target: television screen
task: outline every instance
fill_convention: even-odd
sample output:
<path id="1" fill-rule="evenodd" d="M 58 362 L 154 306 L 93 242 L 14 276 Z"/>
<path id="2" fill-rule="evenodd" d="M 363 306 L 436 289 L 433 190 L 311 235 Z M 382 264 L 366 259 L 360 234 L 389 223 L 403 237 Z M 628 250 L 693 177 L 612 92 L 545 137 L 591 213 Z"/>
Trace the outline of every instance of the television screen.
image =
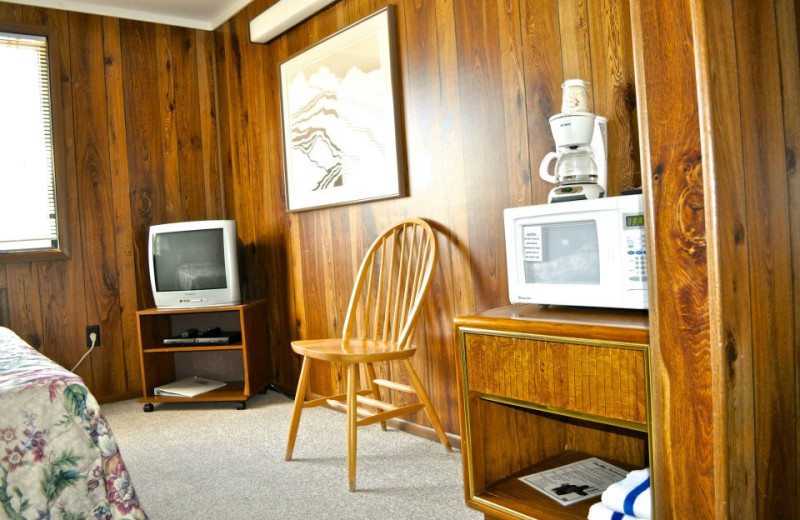
<path id="1" fill-rule="evenodd" d="M 194 308 L 212 306 L 237 305 L 241 302 L 239 280 L 236 227 L 234 220 L 206 220 L 158 224 L 150 227 L 148 248 L 150 278 L 154 301 L 157 308 Z"/>
<path id="2" fill-rule="evenodd" d="M 227 287 L 222 228 L 160 233 L 154 236 L 153 253 L 156 289 L 161 292 L 166 291 L 182 291 L 216 289 L 222 289 Z"/>

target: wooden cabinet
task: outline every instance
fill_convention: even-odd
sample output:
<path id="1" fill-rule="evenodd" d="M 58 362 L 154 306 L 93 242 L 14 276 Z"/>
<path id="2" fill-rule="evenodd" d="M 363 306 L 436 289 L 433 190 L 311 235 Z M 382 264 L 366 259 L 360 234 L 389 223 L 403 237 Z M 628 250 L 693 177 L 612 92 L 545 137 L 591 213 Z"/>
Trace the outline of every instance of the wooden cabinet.
<path id="1" fill-rule="evenodd" d="M 591 499 L 566 507 L 521 482 L 518 477 L 595 456 L 629 470 L 650 465 L 648 328 L 647 312 L 591 309 L 542 309 L 533 305 L 518 305 L 455 318 L 455 326 L 458 355 L 458 382 L 465 492 L 468 505 L 486 513 L 487 518 L 518 519 L 586 519 L 590 505 L 600 499 Z"/>
<path id="2" fill-rule="evenodd" d="M 227 401 L 238 402 L 238 409 L 244 409 L 246 400 L 255 393 L 266 389 L 269 375 L 269 356 L 266 342 L 265 299 L 239 305 L 189 309 L 149 309 L 137 312 L 143 393 L 144 411 L 152 411 L 154 403 L 198 401 Z M 176 368 L 176 356 L 189 353 L 208 354 L 209 363 L 215 363 L 211 353 L 234 352 L 241 356 L 241 377 L 226 381 L 226 386 L 191 398 L 154 395 L 154 388 L 174 381 L 179 378 L 179 372 Z M 208 346 L 164 346 L 164 339 L 174 336 L 189 325 L 199 329 L 208 328 L 228 323 L 225 329 L 241 331 L 241 341 L 236 344 Z"/>

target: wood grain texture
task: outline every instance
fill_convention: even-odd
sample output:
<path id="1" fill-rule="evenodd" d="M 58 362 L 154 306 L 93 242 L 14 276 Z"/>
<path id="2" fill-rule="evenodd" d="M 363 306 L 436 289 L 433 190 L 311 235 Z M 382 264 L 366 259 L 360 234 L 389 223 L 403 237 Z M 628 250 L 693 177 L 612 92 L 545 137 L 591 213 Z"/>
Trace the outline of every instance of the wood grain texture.
<path id="1" fill-rule="evenodd" d="M 796 426 L 798 373 L 796 330 L 797 302 L 791 288 L 796 271 L 796 241 L 787 238 L 795 228 L 791 209 L 799 195 L 791 186 L 797 137 L 795 116 L 784 122 L 786 111 L 795 108 L 798 88 L 795 14 L 788 3 L 690 2 L 688 13 L 673 5 L 632 2 L 640 113 L 648 114 L 641 124 L 646 187 L 651 184 L 652 228 L 648 250 L 655 253 L 657 311 L 651 320 L 655 337 L 653 343 L 655 451 L 654 478 L 660 489 L 655 498 L 659 515 L 728 518 L 793 518 L 797 517 L 798 444 Z M 690 91 L 672 102 L 676 87 L 694 81 L 699 96 L 693 109 Z M 700 490 L 685 483 L 686 474 L 703 475 Z M 686 132 L 687 121 L 695 119 L 699 133 Z M 670 31 L 648 31 L 656 21 Z M 678 48 L 677 43 L 691 41 L 694 48 Z M 686 417 L 686 406 L 694 406 L 692 417 Z M 681 309 L 692 309 L 693 317 L 681 313 Z M 661 246 L 677 238 L 672 248 Z M 682 445 L 680 454 L 669 447 Z M 696 252 L 706 257 L 691 260 Z"/>
<path id="2" fill-rule="evenodd" d="M 70 23 L 73 36 L 70 41 L 73 70 L 73 110 L 81 115 L 81 124 L 75 126 L 74 146 L 77 161 L 80 219 L 81 239 L 88 244 L 97 244 L 97 250 L 92 254 L 84 255 L 84 270 L 86 317 L 87 323 L 100 325 L 102 348 L 90 357 L 92 381 L 109 390 L 109 395 L 124 395 L 126 388 L 126 379 L 116 375 L 125 373 L 120 310 L 113 204 L 113 198 L 107 196 L 113 192 L 113 184 L 111 176 L 106 105 L 96 101 L 106 99 L 105 81 L 90 81 L 90 77 L 104 78 L 103 33 L 101 17 L 70 13 Z"/>
<path id="3" fill-rule="evenodd" d="M 789 198 L 789 220 L 793 285 L 792 292 L 794 315 L 794 340 L 795 350 L 800 343 L 800 194 L 800 172 L 798 162 L 800 151 L 800 121 L 792 115 L 800 112 L 800 90 L 797 86 L 800 82 L 800 1 L 787 0 L 776 1 L 776 19 L 778 26 L 777 35 L 781 63 L 781 81 L 783 96 L 783 121 L 785 132 L 785 148 L 787 183 Z M 795 468 L 796 479 L 794 496 L 800 497 L 800 435 L 796 435 L 796 453 L 797 464 Z M 795 355 L 795 388 L 800 388 L 800 356 Z M 796 507 L 800 516 L 800 502 Z M 800 407 L 800 401 L 795 405 Z"/>
<path id="4" fill-rule="evenodd" d="M 177 164 L 185 163 L 186 182 L 169 204 L 182 209 L 186 216 L 202 218 L 212 214 L 219 215 L 222 192 L 217 168 L 212 166 L 200 168 L 205 152 L 193 143 L 210 143 L 213 163 L 217 164 L 216 128 L 201 121 L 213 122 L 206 112 L 201 115 L 197 92 L 204 91 L 206 111 L 213 111 L 214 77 L 208 73 L 214 50 L 206 44 L 212 33 L 165 27 L 160 33 L 171 35 L 161 43 L 171 56 L 178 56 L 169 74 L 176 97 L 192 106 L 178 105 L 178 123 L 172 131 L 164 133 L 155 109 L 160 103 L 159 74 L 155 52 L 157 25 L 5 3 L 0 4 L 0 21 L 43 26 L 55 31 L 50 41 L 61 68 L 57 90 L 62 117 L 56 123 L 64 145 L 64 181 L 59 187 L 65 196 L 70 256 L 67 260 L 10 264 L 5 268 L 7 324 L 48 356 L 70 369 L 85 351 L 85 325 L 100 324 L 102 346 L 77 370 L 100 401 L 137 395 L 141 389 L 135 338 L 135 311 L 151 301 L 145 251 L 147 226 L 162 220 L 166 208 L 162 141 L 186 143 Z M 203 60 L 199 61 L 192 42 L 201 33 L 206 40 Z M 196 71 L 199 66 L 206 72 L 201 76 Z M 216 195 L 207 197 L 209 187 Z"/>
<path id="5" fill-rule="evenodd" d="M 643 366 L 645 357 L 644 351 L 600 346 L 584 346 L 579 344 L 487 336 L 477 333 L 466 336 L 467 372 L 470 384 L 469 390 L 576 412 L 647 424 L 646 385 L 635 386 L 635 379 L 628 379 L 628 364 Z M 534 374 L 518 369 L 520 367 L 536 367 Z M 624 363 L 626 371 L 619 371 L 620 363 Z"/>
<path id="6" fill-rule="evenodd" d="M 554 146 L 546 120 L 560 109 L 560 83 L 570 74 L 591 74 L 593 102 L 609 120 L 610 192 L 644 184 L 648 207 L 653 347 L 656 500 L 662 518 L 682 514 L 716 516 L 797 515 L 799 437 L 788 419 L 797 413 L 800 331 L 800 192 L 798 185 L 798 1 L 649 2 L 618 0 L 395 1 L 408 197 L 293 214 L 285 212 L 278 66 L 283 60 L 389 3 L 382 0 L 341 0 L 267 45 L 251 45 L 246 24 L 275 0 L 256 0 L 212 33 L 102 17 L 99 32 L 94 17 L 0 2 L 0 20 L 56 28 L 60 62 L 71 257 L 64 261 L 5 265 L 0 311 L 20 335 L 66 366 L 84 352 L 84 328 L 90 318 L 105 316 L 123 354 L 125 370 L 132 368 L 130 326 L 135 309 L 152 306 L 145 259 L 147 226 L 173 218 L 233 217 L 240 223 L 247 268 L 246 297 L 267 297 L 272 382 L 291 390 L 300 367 L 289 351 L 288 341 L 338 333 L 337 316 L 357 261 L 378 231 L 400 217 L 417 215 L 434 221 L 442 256 L 415 340 L 419 352 L 414 364 L 449 432 L 459 429 L 455 403 L 453 341 L 448 325 L 454 316 L 506 304 L 504 249 L 499 215 L 504 207 L 543 202 L 550 187 L 535 175 L 541 157 Z M 73 92 L 105 92 L 86 120 L 73 107 Z M 312 389 L 344 388 L 342 371 L 333 370 L 312 380 Z M 82 374 L 101 401 L 119 391 L 88 372 Z M 574 397 L 577 404 L 615 410 L 619 401 Z M 767 505 L 763 489 L 784 486 L 787 499 Z M 138 392 L 135 372 L 116 374 L 131 394 Z M 599 359 L 600 371 L 631 362 L 610 355 Z M 104 197 L 97 215 L 77 209 Z M 592 386 L 582 375 L 558 384 Z M 639 386 L 642 372 L 634 362 L 631 375 Z M 89 73 L 74 69 L 89 55 Z M 690 490 L 686 475 L 697 475 Z M 597 324 L 591 334 L 608 332 Z"/>
<path id="7" fill-rule="evenodd" d="M 216 31 L 223 165 L 226 170 L 226 201 L 233 190 L 235 205 L 227 205 L 227 215 L 240 221 L 245 241 L 257 241 L 268 246 L 248 261 L 250 295 L 262 297 L 273 293 L 281 302 L 273 332 L 278 343 L 272 355 L 279 386 L 294 387 L 300 365 L 285 347 L 286 340 L 338 335 L 341 315 L 349 295 L 354 269 L 366 246 L 379 231 L 403 216 L 418 215 L 435 222 L 442 256 L 415 342 L 420 354 L 413 360 L 448 431 L 458 429 L 452 371 L 451 319 L 459 313 L 506 304 L 505 246 L 502 232 L 502 207 L 543 202 L 550 188 L 530 179 L 544 153 L 553 147 L 546 119 L 561 108 L 562 59 L 582 64 L 578 72 L 591 71 L 594 60 L 610 60 L 597 68 L 632 74 L 633 64 L 629 37 L 608 36 L 616 45 L 593 56 L 589 45 L 591 1 L 565 30 L 571 33 L 574 24 L 584 24 L 585 39 L 578 57 L 563 51 L 559 31 L 559 3 L 457 2 L 442 0 L 431 2 L 396 2 L 398 55 L 402 88 L 404 150 L 409 197 L 287 215 L 283 198 L 282 144 L 277 69 L 281 61 L 386 4 L 341 1 L 267 45 L 251 45 L 247 39 L 247 22 L 272 4 L 268 1 L 255 2 Z M 314 366 L 310 391 L 328 394 L 334 386 L 342 390 L 346 377 L 337 367 L 325 373 Z M 626 28 L 627 4 L 614 4 L 613 9 L 596 8 L 598 25 Z M 270 255 L 271 243 L 284 252 Z M 280 258 L 292 259 L 282 268 Z"/>
<path id="8" fill-rule="evenodd" d="M 128 189 L 130 182 L 130 174 L 127 162 L 127 143 L 125 139 L 124 96 L 122 89 L 122 65 L 119 20 L 111 18 L 103 18 L 103 38 L 106 96 L 106 106 L 108 121 L 109 171 L 112 183 L 115 241 L 119 292 L 122 347 L 125 370 L 126 391 L 134 391 L 140 387 L 140 361 L 136 339 L 136 321 L 134 312 L 126 312 L 137 308 L 137 286 L 132 228 L 130 224 L 131 207 Z"/>
<path id="9" fill-rule="evenodd" d="M 752 318 L 754 396 L 755 459 L 761 463 L 756 467 L 756 496 L 772 496 L 770 501 L 756 501 L 757 518 L 789 518 L 798 516 L 798 496 L 792 492 L 797 486 L 797 468 L 785 461 L 798 460 L 796 419 L 798 403 L 797 396 L 785 391 L 797 382 L 796 349 L 793 315 L 791 243 L 786 232 L 791 229 L 789 212 L 791 167 L 787 162 L 787 137 L 797 139 L 797 113 L 790 114 L 789 131 L 784 121 L 784 87 L 796 94 L 800 86 L 796 70 L 793 76 L 782 77 L 776 2 L 767 2 L 757 8 L 747 2 L 735 0 L 732 4 L 743 122 L 747 120 L 742 136 L 742 164 L 745 172 L 744 185 L 747 194 L 745 208 L 747 221 L 750 291 L 750 311 Z M 731 474 L 731 482 L 739 482 L 739 476 Z M 789 59 L 788 66 L 793 67 L 794 61 Z M 785 21 L 779 23 L 787 30 Z"/>
<path id="10" fill-rule="evenodd" d="M 647 194 L 648 249 L 651 297 L 651 353 L 654 409 L 653 440 L 654 451 L 653 478 L 660 488 L 654 503 L 659 513 L 667 518 L 688 515 L 708 517 L 715 516 L 713 452 L 707 448 L 713 445 L 711 373 L 708 320 L 708 269 L 706 256 L 705 223 L 700 142 L 693 49 L 690 38 L 691 18 L 684 4 L 633 2 L 634 49 L 637 53 L 637 79 L 644 146 L 642 164 L 645 190 Z M 685 484 L 686 475 L 695 475 L 692 488 Z"/>
<path id="11" fill-rule="evenodd" d="M 524 313 L 537 319 L 516 317 L 518 308 L 511 307 L 456 318 L 458 381 L 465 489 L 468 504 L 486 513 L 503 518 L 572 519 L 586 518 L 591 501 L 566 508 L 533 491 L 517 477 L 594 456 L 630 469 L 648 466 L 649 460 L 646 360 L 646 345 L 625 345 L 625 338 L 647 329 L 646 319 L 632 320 L 630 313 L 610 311 L 605 318 L 567 311 L 550 313 L 528 304 Z M 605 342 L 583 342 L 572 337 L 572 332 L 585 333 L 592 319 L 616 325 L 617 335 Z M 563 339 L 556 340 L 547 336 L 555 328 L 559 328 Z M 616 418 L 625 421 L 610 425 Z M 563 415 L 570 412 L 578 414 L 572 417 Z"/>

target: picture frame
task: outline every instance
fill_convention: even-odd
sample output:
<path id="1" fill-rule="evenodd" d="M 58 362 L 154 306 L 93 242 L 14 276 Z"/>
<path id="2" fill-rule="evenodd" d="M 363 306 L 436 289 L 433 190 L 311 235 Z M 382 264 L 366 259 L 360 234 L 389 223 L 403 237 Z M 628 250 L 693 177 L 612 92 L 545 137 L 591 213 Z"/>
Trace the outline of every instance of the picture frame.
<path id="1" fill-rule="evenodd" d="M 387 6 L 289 58 L 280 64 L 281 103 L 286 201 L 288 211 L 296 211 L 404 196 L 405 192 L 399 113 L 395 16 L 395 6 Z"/>

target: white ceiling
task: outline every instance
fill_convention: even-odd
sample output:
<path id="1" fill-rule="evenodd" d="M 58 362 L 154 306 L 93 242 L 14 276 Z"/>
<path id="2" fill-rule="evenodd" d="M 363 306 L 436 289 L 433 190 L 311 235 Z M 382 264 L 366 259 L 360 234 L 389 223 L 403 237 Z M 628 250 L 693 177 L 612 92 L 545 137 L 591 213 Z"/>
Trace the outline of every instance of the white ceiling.
<path id="1" fill-rule="evenodd" d="M 207 30 L 214 30 L 253 0 L 62 0 L 12 0 L 14 3 L 116 17 Z"/>

